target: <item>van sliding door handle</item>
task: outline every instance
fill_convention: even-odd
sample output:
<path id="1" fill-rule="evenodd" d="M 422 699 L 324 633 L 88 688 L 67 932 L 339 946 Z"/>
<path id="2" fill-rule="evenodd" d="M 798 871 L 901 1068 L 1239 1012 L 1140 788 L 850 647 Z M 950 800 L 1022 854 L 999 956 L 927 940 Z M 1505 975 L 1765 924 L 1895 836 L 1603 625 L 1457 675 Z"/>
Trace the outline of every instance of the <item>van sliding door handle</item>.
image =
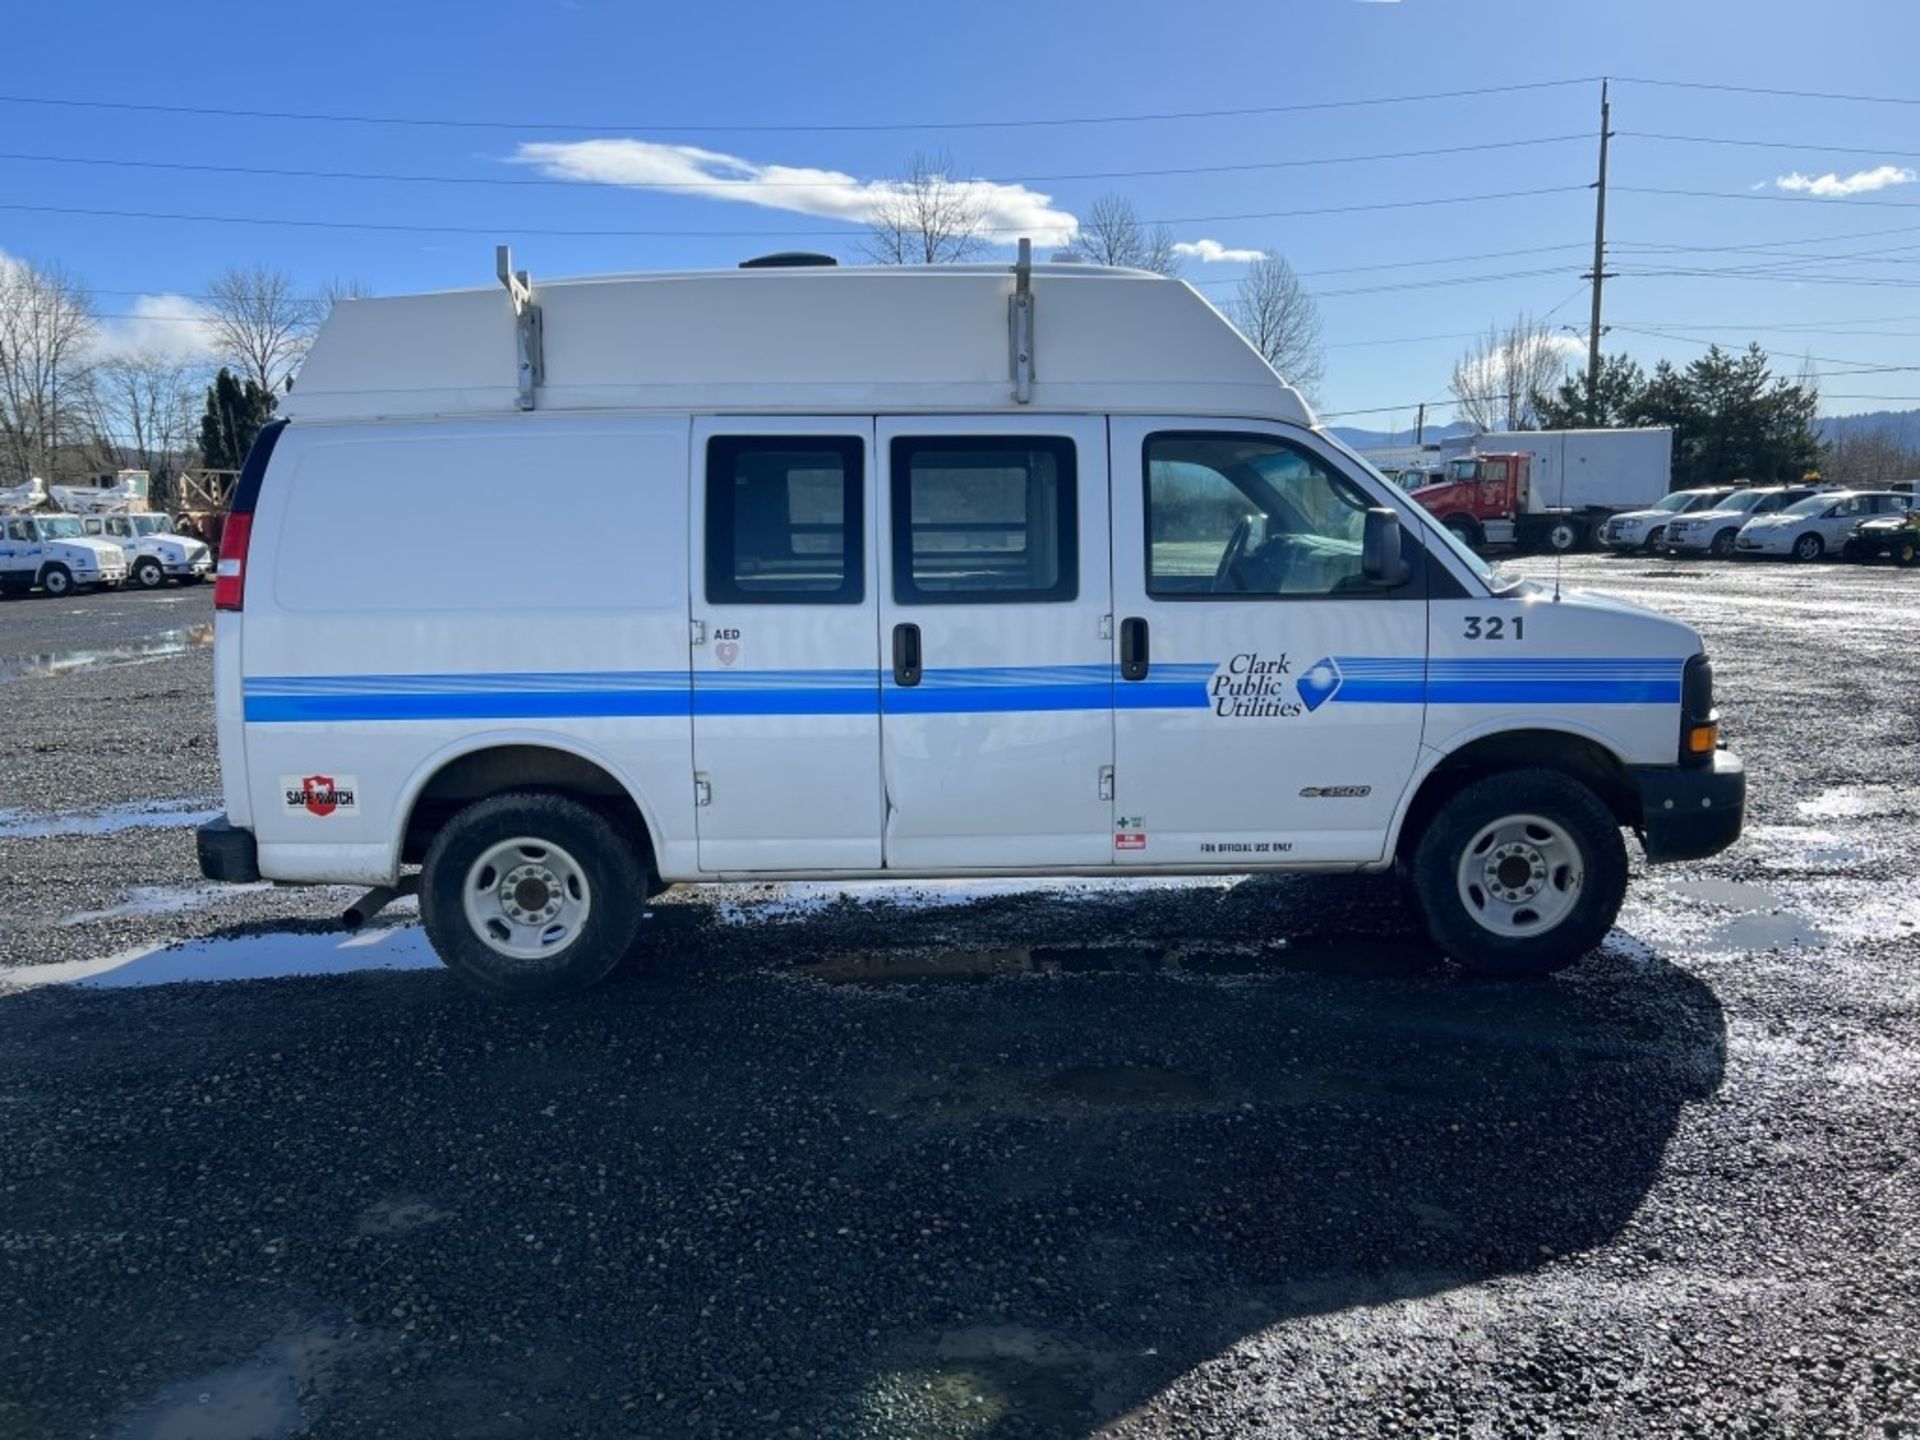
<path id="1" fill-rule="evenodd" d="M 1150 668 L 1148 623 L 1144 618 L 1132 617 L 1122 621 L 1120 636 L 1120 663 L 1122 680 L 1137 681 L 1147 678 Z"/>
<path id="2" fill-rule="evenodd" d="M 921 635 L 918 625 L 902 623 L 895 626 L 893 632 L 893 672 L 896 685 L 903 687 L 918 686 L 922 677 Z"/>

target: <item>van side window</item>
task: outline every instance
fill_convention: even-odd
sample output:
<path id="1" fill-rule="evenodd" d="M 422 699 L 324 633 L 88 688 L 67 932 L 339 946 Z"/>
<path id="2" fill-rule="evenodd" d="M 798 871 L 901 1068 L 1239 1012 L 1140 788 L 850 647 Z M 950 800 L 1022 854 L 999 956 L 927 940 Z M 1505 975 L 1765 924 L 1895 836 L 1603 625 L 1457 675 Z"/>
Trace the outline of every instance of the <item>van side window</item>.
<path id="1" fill-rule="evenodd" d="M 22 520 L 13 520 L 6 523 L 5 527 L 7 538 L 16 542 L 27 542 L 34 538 L 29 522 Z"/>
<path id="2" fill-rule="evenodd" d="M 82 531 L 84 535 L 96 537 L 102 535 L 104 522 L 96 518 L 88 518 L 82 521 Z"/>
<path id="3" fill-rule="evenodd" d="M 1273 437 L 1199 432 L 1152 435 L 1145 442 L 1148 594 L 1166 600 L 1382 594 L 1363 577 L 1362 552 L 1368 497 L 1310 452 Z"/>
<path id="4" fill-rule="evenodd" d="M 1064 602 L 1077 598 L 1077 480 L 1075 448 L 1068 438 L 1011 437 L 895 438 L 891 451 L 892 542 L 894 598 L 900 604 Z"/>
<path id="5" fill-rule="evenodd" d="M 710 438 L 707 451 L 706 596 L 711 604 L 859 604 L 864 598 L 862 526 L 864 478 L 864 441 L 855 437 L 805 436 L 798 437 L 740 436 Z"/>

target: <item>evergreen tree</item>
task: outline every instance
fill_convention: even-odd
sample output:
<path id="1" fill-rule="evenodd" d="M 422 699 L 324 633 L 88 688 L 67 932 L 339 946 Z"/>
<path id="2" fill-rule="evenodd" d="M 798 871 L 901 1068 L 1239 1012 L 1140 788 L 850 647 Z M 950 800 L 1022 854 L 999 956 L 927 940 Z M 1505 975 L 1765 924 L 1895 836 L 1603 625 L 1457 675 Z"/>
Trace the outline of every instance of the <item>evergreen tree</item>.
<path id="1" fill-rule="evenodd" d="M 1599 401 L 1597 410 L 1590 401 L 1585 367 L 1566 377 L 1552 394 L 1535 393 L 1532 404 L 1541 429 L 1557 429 L 1597 427 L 1614 428 L 1629 424 L 1625 417 L 1646 386 L 1646 376 L 1639 364 L 1627 355 L 1603 356 L 1595 392 Z"/>
<path id="2" fill-rule="evenodd" d="M 206 411 L 201 420 L 201 448 L 204 465 L 209 468 L 235 470 L 241 468 L 256 436 L 272 417 L 276 404 L 274 396 L 252 380 L 241 381 L 223 366 L 208 389 Z"/>

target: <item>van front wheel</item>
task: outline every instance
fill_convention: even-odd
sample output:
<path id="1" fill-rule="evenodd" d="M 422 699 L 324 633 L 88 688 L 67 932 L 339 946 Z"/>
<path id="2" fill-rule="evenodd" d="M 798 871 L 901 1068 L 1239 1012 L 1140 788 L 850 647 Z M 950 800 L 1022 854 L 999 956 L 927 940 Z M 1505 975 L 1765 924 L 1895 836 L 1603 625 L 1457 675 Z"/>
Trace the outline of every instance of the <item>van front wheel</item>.
<path id="1" fill-rule="evenodd" d="M 637 939 L 647 888 L 644 868 L 631 842 L 601 815 L 562 794 L 524 791 L 495 795 L 462 809 L 441 829 L 426 853 L 421 882 L 421 914 L 428 938 L 444 963 L 465 981 L 497 999 L 536 999 L 577 992 L 607 976 Z"/>
<path id="2" fill-rule="evenodd" d="M 1542 975 L 1566 967 L 1596 948 L 1614 923 L 1625 894 L 1628 858 L 1617 821 L 1591 789 L 1555 771 L 1521 770 L 1490 776 L 1467 785 L 1433 816 L 1414 851 L 1411 879 L 1434 943 L 1470 972 L 1512 978 Z"/>

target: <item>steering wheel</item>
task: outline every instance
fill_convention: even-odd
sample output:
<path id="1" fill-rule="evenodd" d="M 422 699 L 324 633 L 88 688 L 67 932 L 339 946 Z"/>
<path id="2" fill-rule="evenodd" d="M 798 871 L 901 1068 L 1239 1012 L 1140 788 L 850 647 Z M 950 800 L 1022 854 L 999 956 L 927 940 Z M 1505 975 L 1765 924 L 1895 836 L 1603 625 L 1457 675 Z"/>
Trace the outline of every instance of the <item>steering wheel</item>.
<path id="1" fill-rule="evenodd" d="M 1221 557 L 1211 588 L 1214 593 L 1238 589 L 1234 571 L 1244 555 L 1253 530 L 1252 516 L 1243 516 L 1235 525 Z"/>

